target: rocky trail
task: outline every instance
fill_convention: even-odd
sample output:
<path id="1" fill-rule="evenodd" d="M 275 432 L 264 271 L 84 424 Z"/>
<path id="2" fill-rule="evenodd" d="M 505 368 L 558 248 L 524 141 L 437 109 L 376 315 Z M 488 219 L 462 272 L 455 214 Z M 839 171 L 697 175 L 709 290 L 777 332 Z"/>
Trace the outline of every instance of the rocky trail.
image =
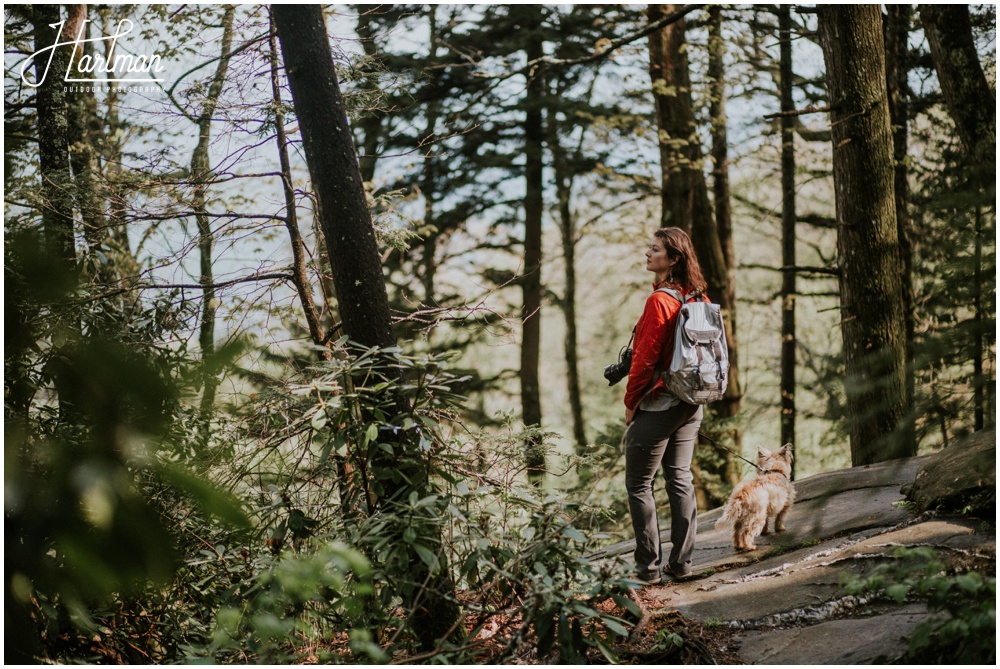
<path id="1" fill-rule="evenodd" d="M 929 547 L 936 551 L 941 561 L 960 572 L 970 570 L 996 577 L 995 522 L 930 510 L 941 500 L 930 488 L 943 485 L 952 498 L 962 490 L 991 494 L 995 504 L 995 431 L 930 456 L 893 461 L 818 475 L 795 482 L 798 497 L 789 515 L 786 532 L 761 537 L 756 552 L 738 553 L 732 546 L 728 528 L 713 528 L 721 508 L 700 515 L 694 561 L 697 577 L 687 582 L 669 582 L 643 588 L 642 599 L 646 613 L 640 627 L 656 616 L 679 613 L 712 628 L 730 629 L 731 651 L 746 664 L 861 664 L 890 662 L 905 652 L 914 629 L 930 615 L 925 602 L 909 600 L 897 605 L 877 597 L 847 595 L 841 581 L 847 575 L 863 576 L 893 558 L 897 547 Z M 634 542 L 623 542 L 608 548 L 594 558 L 630 562 Z M 669 548 L 669 528 L 661 533 L 665 555 Z M 910 502 L 900 490 L 910 485 Z"/>

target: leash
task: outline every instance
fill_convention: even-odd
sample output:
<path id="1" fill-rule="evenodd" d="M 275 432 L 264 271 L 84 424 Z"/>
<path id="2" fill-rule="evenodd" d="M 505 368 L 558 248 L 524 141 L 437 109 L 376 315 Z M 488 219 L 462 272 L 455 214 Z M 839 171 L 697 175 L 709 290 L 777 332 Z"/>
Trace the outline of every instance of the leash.
<path id="1" fill-rule="evenodd" d="M 703 433 L 699 431 L 698 436 L 706 440 L 714 445 L 727 451 L 741 460 L 749 464 L 761 473 L 763 474 L 772 473 L 771 470 L 767 470 L 732 450 L 720 444 Z"/>

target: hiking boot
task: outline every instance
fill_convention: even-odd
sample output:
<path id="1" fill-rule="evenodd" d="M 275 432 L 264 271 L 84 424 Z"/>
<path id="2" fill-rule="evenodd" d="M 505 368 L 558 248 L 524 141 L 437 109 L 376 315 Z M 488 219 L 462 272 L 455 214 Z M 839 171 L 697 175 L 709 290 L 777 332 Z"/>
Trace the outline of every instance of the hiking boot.
<path id="1" fill-rule="evenodd" d="M 636 575 L 636 579 L 642 582 L 646 585 L 658 585 L 662 583 L 662 576 L 657 572 L 650 573 L 640 573 Z"/>
<path id="2" fill-rule="evenodd" d="M 664 564 L 663 569 L 664 574 L 669 577 L 675 582 L 685 582 L 693 579 L 697 576 L 694 571 L 690 569 L 683 569 L 680 567 L 672 567 Z"/>

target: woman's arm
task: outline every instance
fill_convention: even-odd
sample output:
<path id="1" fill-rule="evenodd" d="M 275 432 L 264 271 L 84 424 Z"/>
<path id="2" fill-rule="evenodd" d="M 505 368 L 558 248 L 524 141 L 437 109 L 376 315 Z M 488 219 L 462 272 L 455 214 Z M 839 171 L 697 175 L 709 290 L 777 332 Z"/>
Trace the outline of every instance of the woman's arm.
<path id="1" fill-rule="evenodd" d="M 655 292 L 648 297 L 642 315 L 636 328 L 632 360 L 624 402 L 627 410 L 634 412 L 652 384 L 657 363 L 661 360 L 668 335 L 668 326 L 680 307 L 680 302 L 663 292 Z"/>

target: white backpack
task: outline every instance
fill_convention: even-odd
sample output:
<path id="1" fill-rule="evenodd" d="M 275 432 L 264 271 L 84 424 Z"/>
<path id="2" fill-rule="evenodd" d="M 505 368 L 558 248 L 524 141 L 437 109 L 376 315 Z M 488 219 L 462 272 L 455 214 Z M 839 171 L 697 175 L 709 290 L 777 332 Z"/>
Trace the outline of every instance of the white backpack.
<path id="1" fill-rule="evenodd" d="M 722 398 L 727 388 L 729 367 L 728 347 L 720 306 L 698 298 L 687 303 L 678 291 L 666 288 L 660 288 L 682 303 L 676 322 L 673 353 L 669 369 L 663 374 L 667 389 L 672 395 L 689 404 L 702 405 Z"/>

